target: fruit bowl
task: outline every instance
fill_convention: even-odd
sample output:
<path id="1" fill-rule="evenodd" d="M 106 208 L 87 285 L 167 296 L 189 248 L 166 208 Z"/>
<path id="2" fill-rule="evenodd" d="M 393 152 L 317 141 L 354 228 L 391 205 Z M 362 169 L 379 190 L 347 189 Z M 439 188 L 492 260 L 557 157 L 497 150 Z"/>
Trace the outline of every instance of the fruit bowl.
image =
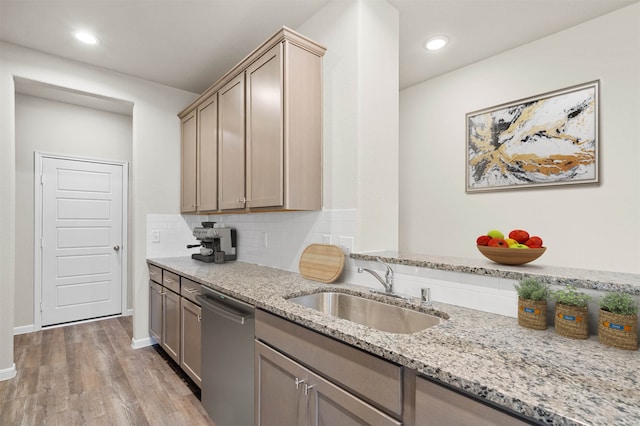
<path id="1" fill-rule="evenodd" d="M 546 247 L 539 248 L 521 249 L 483 246 L 477 245 L 478 250 L 487 258 L 497 263 L 507 265 L 520 265 L 525 264 L 537 259 L 546 251 Z"/>

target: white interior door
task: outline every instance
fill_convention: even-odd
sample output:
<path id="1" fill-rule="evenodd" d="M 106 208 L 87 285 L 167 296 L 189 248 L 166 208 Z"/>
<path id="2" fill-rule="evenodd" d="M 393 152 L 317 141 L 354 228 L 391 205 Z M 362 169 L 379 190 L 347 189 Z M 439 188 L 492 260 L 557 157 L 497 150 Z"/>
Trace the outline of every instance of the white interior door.
<path id="1" fill-rule="evenodd" d="M 41 319 L 43 326 L 104 316 L 118 314 L 122 312 L 123 202 L 123 165 L 68 159 L 42 157 L 41 173 L 42 199 L 41 280 L 42 284 Z"/>

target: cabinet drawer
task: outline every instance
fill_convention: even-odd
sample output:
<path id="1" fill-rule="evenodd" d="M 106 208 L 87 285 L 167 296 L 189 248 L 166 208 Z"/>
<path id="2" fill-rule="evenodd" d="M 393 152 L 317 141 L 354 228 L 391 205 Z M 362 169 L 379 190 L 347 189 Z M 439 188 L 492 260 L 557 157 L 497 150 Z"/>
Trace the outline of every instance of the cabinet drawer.
<path id="1" fill-rule="evenodd" d="M 415 381 L 416 385 L 415 390 L 416 399 L 415 404 L 415 425 L 437 425 L 452 424 L 482 426 L 512 426 L 525 425 L 529 423 L 514 416 L 480 402 L 459 392 L 453 391 L 432 381 L 424 379 L 418 376 Z"/>
<path id="2" fill-rule="evenodd" d="M 375 406 L 398 417 L 402 417 L 402 368 L 382 359 L 281 318 L 261 310 L 256 310 L 256 338 L 276 348 L 291 358 L 307 366 L 329 380 Z"/>
<path id="3" fill-rule="evenodd" d="M 180 278 L 177 274 L 164 270 L 162 276 L 163 277 L 162 282 L 163 285 L 174 292 L 180 294 Z"/>
<path id="4" fill-rule="evenodd" d="M 197 295 L 201 294 L 201 285 L 184 277 L 180 277 L 181 285 L 181 295 L 190 301 L 194 303 L 200 307 L 200 303 L 195 299 Z"/>
<path id="5" fill-rule="evenodd" d="M 148 264 L 149 271 L 149 275 L 151 280 L 157 283 L 162 284 L 162 269 L 154 265 Z"/>

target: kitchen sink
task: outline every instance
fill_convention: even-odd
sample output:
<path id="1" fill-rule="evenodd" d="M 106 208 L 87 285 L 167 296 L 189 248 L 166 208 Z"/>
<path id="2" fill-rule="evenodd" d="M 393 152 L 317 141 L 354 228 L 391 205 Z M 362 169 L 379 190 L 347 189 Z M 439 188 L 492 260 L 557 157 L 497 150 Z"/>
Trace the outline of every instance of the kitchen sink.
<path id="1" fill-rule="evenodd" d="M 335 292 L 322 292 L 290 298 L 291 302 L 343 319 L 351 321 L 381 331 L 404 334 L 414 333 L 440 324 L 444 320 L 437 316 L 381 302 L 350 294 Z"/>

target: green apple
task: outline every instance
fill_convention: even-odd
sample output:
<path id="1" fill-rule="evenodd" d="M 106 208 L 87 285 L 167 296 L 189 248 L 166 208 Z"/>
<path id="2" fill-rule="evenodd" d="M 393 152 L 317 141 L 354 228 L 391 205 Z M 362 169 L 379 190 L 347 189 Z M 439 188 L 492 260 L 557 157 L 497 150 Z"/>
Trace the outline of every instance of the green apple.
<path id="1" fill-rule="evenodd" d="M 504 239 L 504 234 L 501 232 L 497 230 L 491 230 L 486 234 L 492 238 L 503 239 Z"/>
<path id="2" fill-rule="evenodd" d="M 513 244 L 509 246 L 509 248 L 522 249 L 529 249 L 529 247 L 527 245 L 518 243 L 517 244 Z"/>

